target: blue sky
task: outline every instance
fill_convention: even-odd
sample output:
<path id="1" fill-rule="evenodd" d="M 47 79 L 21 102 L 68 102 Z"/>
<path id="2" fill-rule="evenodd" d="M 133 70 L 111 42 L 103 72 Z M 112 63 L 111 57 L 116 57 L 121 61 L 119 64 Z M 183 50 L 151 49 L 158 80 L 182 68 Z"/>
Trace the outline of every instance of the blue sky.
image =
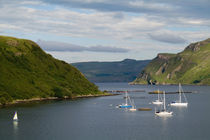
<path id="1" fill-rule="evenodd" d="M 152 59 L 159 53 L 176 53 L 181 51 L 190 43 L 200 41 L 210 37 L 210 0 L 121 0 L 37 0 L 1 0 L 0 3 L 0 32 L 1 35 L 14 36 L 20 38 L 30 39 L 36 42 L 46 51 L 55 57 L 66 61 L 70 63 L 74 62 L 89 61 L 119 61 L 128 58 L 136 59 L 140 60 L 145 59 Z"/>

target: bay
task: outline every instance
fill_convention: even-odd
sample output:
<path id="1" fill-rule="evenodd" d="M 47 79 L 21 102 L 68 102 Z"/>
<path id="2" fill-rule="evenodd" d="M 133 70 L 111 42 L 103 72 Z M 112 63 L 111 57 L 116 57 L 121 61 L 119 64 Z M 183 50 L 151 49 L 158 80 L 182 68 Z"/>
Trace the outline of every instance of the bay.
<path id="1" fill-rule="evenodd" d="M 145 90 L 145 92 L 133 92 L 129 93 L 132 99 L 134 99 L 137 108 L 144 107 L 149 107 L 153 109 L 152 111 L 141 111 L 131 112 L 124 109 L 115 108 L 117 107 L 115 106 L 124 102 L 124 95 L 122 92 L 120 95 L 114 96 L 91 98 L 73 100 L 51 101 L 29 103 L 25 104 L 21 104 L 0 109 L 0 140 L 48 140 L 46 139 L 54 140 L 133 140 L 137 140 L 141 139 L 146 140 L 196 140 L 200 139 L 205 140 L 210 139 L 209 131 L 210 123 L 210 86 L 183 86 L 184 91 L 196 91 L 199 93 L 191 94 L 185 94 L 189 103 L 187 108 L 173 107 L 167 106 L 169 110 L 173 111 L 174 113 L 172 117 L 156 117 L 153 110 L 159 107 L 150 103 L 156 99 L 157 95 L 149 95 L 147 92 L 159 89 L 170 92 L 179 90 L 177 85 L 154 86 L 150 85 L 129 85 L 126 83 L 96 83 L 101 90 L 128 90 L 132 91 L 137 90 Z M 173 94 L 171 95 L 166 95 L 166 102 L 168 103 L 177 99 L 178 99 L 178 94 Z M 13 122 L 12 119 L 15 111 L 18 111 L 19 122 Z"/>

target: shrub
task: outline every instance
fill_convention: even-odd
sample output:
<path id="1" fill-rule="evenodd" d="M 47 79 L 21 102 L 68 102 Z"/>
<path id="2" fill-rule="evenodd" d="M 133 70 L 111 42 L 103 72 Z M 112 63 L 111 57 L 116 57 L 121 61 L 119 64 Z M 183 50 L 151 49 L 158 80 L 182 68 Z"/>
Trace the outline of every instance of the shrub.
<path id="1" fill-rule="evenodd" d="M 0 102 L 3 106 L 4 105 L 7 103 L 12 101 L 12 97 L 6 92 L 2 91 L 0 91 Z"/>

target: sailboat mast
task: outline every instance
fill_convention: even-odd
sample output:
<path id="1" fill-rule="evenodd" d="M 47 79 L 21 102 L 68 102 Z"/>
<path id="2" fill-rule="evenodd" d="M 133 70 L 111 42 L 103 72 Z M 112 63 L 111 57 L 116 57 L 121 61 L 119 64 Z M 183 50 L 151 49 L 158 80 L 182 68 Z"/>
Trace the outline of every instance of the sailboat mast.
<path id="1" fill-rule="evenodd" d="M 127 97 L 128 99 L 127 90 L 126 93 L 126 98 L 125 96 L 126 100 L 126 106 L 127 104 Z"/>
<path id="2" fill-rule="evenodd" d="M 181 104 L 181 91 L 182 93 L 181 88 L 181 84 L 179 82 L 179 101 Z"/>

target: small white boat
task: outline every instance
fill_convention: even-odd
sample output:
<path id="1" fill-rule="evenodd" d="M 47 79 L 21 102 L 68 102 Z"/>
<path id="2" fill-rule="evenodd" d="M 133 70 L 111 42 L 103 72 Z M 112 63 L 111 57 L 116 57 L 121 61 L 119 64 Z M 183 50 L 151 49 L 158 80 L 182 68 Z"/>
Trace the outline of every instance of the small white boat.
<path id="1" fill-rule="evenodd" d="M 136 108 L 130 108 L 129 111 L 136 111 Z"/>
<path id="2" fill-rule="evenodd" d="M 158 91 L 158 99 L 151 103 L 153 104 L 160 105 L 164 103 L 160 100 L 159 92 L 159 88 Z"/>
<path id="3" fill-rule="evenodd" d="M 179 100 L 178 101 L 174 101 L 169 104 L 172 106 L 176 106 L 183 107 L 187 107 L 188 103 L 185 95 L 182 88 L 180 82 L 179 85 Z M 185 99 L 185 102 L 182 102 L 182 93 Z"/>
<path id="4" fill-rule="evenodd" d="M 17 112 L 15 112 L 13 119 L 13 121 L 18 121 L 18 119 Z"/>
<path id="5" fill-rule="evenodd" d="M 155 115 L 160 116 L 171 116 L 173 112 L 170 112 L 166 110 L 165 99 L 165 91 L 163 94 L 164 98 L 163 99 L 163 109 L 159 111 L 156 111 L 155 109 Z"/>

